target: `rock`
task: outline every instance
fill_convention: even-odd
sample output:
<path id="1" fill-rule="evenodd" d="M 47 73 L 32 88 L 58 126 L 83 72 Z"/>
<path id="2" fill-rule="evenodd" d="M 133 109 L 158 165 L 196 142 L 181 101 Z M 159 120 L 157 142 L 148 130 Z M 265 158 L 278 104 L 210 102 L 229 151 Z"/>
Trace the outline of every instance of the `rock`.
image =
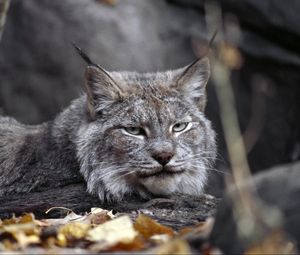
<path id="1" fill-rule="evenodd" d="M 273 169 L 269 169 L 259 174 L 254 177 L 254 182 L 257 188 L 258 194 L 262 201 L 268 205 L 279 209 L 283 216 L 283 230 L 290 236 L 291 240 L 295 240 L 298 245 L 298 250 L 300 247 L 300 202 L 299 198 L 300 194 L 300 185 L 299 181 L 300 175 L 300 161 L 294 163 L 280 166 Z M 233 217 L 232 202 L 227 195 L 224 200 L 219 205 L 217 211 L 215 224 L 210 238 L 210 242 L 212 246 L 219 248 L 226 254 L 242 254 L 252 244 L 241 238 L 237 232 L 236 222 Z M 271 214 L 269 213 L 269 218 Z"/>
<path id="2" fill-rule="evenodd" d="M 98 1 L 72 0 L 61 1 L 37 0 L 13 0 L 10 9 L 0 49 L 0 105 L 5 114 L 15 116 L 18 120 L 28 123 L 37 123 L 51 119 L 65 106 L 73 99 L 77 97 L 83 88 L 84 64 L 70 43 L 75 42 L 87 52 L 95 62 L 110 70 L 125 70 L 152 71 L 169 68 L 173 68 L 185 65 L 195 58 L 190 47 L 189 32 L 181 29 L 185 26 L 195 30 L 199 27 L 194 21 L 197 17 L 197 12 L 192 10 L 187 13 L 175 7 L 168 7 L 164 1 L 151 2 L 147 1 L 129 0 L 122 1 L 113 7 L 102 4 Z"/>

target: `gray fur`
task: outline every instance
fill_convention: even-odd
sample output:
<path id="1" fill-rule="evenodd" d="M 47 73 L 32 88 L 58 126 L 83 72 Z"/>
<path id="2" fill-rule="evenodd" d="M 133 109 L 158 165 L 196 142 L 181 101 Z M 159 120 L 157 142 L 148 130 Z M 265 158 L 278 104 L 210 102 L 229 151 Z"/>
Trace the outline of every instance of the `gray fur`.
<path id="1" fill-rule="evenodd" d="M 82 175 L 87 184 L 88 192 L 96 195 L 103 201 L 120 201 L 126 195 L 137 194 L 145 199 L 155 195 L 168 195 L 175 192 L 197 195 L 202 193 L 207 178 L 207 174 L 215 159 L 216 151 L 215 134 L 209 121 L 205 117 L 203 113 L 206 101 L 205 87 L 209 76 L 209 61 L 205 58 L 185 68 L 166 72 L 141 74 L 133 72 L 107 72 L 97 67 L 88 66 L 86 73 L 86 93 L 76 100 L 53 121 L 37 126 L 25 126 L 10 118 L 0 117 L 0 195 L 37 191 L 46 189 L 50 182 L 49 178 L 55 173 L 65 182 L 80 181 Z M 180 122 L 189 123 L 185 132 L 172 132 L 173 125 Z M 163 168 L 154 155 L 170 155 L 170 160 Z M 143 127 L 144 133 L 136 135 L 127 132 L 126 127 Z M 53 186 L 58 186 L 62 184 L 58 182 Z"/>

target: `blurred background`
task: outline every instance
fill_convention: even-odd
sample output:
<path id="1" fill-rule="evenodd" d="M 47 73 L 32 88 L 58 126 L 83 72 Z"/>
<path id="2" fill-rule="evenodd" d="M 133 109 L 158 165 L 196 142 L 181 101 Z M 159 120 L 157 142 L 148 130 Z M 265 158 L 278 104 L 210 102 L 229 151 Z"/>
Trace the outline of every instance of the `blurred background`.
<path id="1" fill-rule="evenodd" d="M 203 53 L 211 36 L 206 27 L 204 1 L 198 0 L 102 0 L 11 0 L 10 6 L 0 46 L 0 114 L 12 116 L 26 124 L 35 124 L 50 120 L 80 94 L 83 89 L 84 64 L 71 45 L 72 41 L 83 48 L 94 61 L 108 70 L 133 70 L 143 72 L 159 71 L 181 67 L 190 63 Z M 232 72 L 231 78 L 235 95 L 237 112 L 247 151 L 251 170 L 255 173 L 279 164 L 297 161 L 300 157 L 300 6 L 299 0 L 246 0 L 242 1 L 226 0 L 213 1 L 219 4 L 223 18 L 231 17 L 240 27 L 240 39 L 236 45 L 241 55 L 241 65 Z M 216 168 L 225 172 L 228 167 L 226 151 L 219 113 L 219 106 L 212 81 L 208 85 L 208 103 L 206 111 L 218 135 L 219 158 Z M 223 173 L 213 173 L 208 188 L 208 192 L 218 196 L 222 193 Z"/>

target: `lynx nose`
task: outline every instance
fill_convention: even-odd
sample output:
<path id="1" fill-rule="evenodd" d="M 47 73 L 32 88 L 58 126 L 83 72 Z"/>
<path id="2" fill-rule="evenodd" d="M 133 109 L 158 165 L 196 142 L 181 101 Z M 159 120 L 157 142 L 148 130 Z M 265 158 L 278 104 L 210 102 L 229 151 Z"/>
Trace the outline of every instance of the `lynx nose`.
<path id="1" fill-rule="evenodd" d="M 174 155 L 172 152 L 157 152 L 152 154 L 152 157 L 163 166 L 164 166 L 171 160 Z"/>

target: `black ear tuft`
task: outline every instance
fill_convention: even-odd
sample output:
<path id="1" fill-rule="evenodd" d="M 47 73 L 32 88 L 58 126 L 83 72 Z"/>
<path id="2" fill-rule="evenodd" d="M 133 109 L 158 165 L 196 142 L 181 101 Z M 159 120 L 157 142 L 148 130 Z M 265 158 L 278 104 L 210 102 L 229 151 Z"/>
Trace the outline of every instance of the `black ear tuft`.
<path id="1" fill-rule="evenodd" d="M 74 42 L 72 43 L 75 49 L 86 63 L 90 66 L 97 66 L 98 68 L 98 65 L 94 63 L 86 53 L 79 47 L 78 47 Z"/>
<path id="2" fill-rule="evenodd" d="M 94 63 L 86 53 L 79 47 L 73 42 L 74 43 L 72 43 L 75 49 L 83 59 L 88 65 L 88 66 L 92 67 L 96 67 L 102 71 L 104 73 L 113 81 L 113 79 L 106 70 L 99 65 Z"/>

